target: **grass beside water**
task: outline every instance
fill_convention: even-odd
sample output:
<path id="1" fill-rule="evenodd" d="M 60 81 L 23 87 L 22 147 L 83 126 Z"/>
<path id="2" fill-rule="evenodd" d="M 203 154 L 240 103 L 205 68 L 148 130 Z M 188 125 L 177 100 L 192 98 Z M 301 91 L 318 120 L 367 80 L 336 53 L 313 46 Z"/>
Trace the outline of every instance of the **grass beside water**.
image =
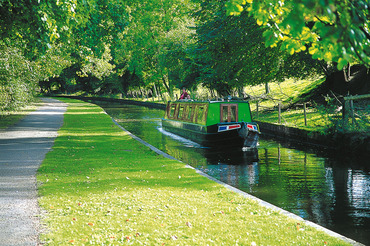
<path id="1" fill-rule="evenodd" d="M 259 113 L 256 112 L 256 103 L 251 101 L 251 108 L 255 120 L 276 124 L 279 124 L 278 115 L 278 104 L 281 103 L 284 108 L 288 105 L 296 104 L 298 102 L 302 102 L 294 108 L 284 109 L 281 111 L 281 124 L 292 127 L 303 129 L 310 131 L 325 131 L 330 124 L 331 126 L 330 117 L 333 115 L 328 115 L 328 113 L 322 110 L 318 110 L 319 106 L 307 104 L 306 113 L 306 117 L 307 125 L 305 125 L 304 115 L 303 102 L 309 102 L 309 100 L 303 96 L 313 90 L 325 81 L 322 79 L 318 79 L 314 80 L 298 80 L 300 81 L 289 80 L 279 83 L 269 83 L 270 93 L 266 95 L 265 92 L 265 85 L 261 85 L 251 86 L 246 88 L 246 93 L 254 97 L 259 98 Z"/>
<path id="2" fill-rule="evenodd" d="M 76 100 L 60 99 L 70 104 L 64 118 L 64 124 L 60 130 L 52 151 L 48 153 L 38 172 L 37 179 L 39 183 L 39 203 L 44 211 L 42 220 L 46 227 L 40 239 L 47 245 L 158 245 L 347 245 L 346 243 L 308 226 L 300 222 L 258 205 L 255 201 L 246 198 L 196 173 L 194 169 L 186 168 L 184 163 L 164 158 L 133 139 L 113 123 L 110 117 L 98 106 Z"/>

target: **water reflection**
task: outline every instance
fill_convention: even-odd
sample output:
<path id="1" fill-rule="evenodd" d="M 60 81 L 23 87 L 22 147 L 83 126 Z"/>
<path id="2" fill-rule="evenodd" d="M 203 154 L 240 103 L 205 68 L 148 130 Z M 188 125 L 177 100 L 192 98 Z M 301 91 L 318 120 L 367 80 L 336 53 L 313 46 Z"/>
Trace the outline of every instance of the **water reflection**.
<path id="1" fill-rule="evenodd" d="M 226 145 L 217 150 L 204 148 L 196 143 L 162 132 L 160 119 L 165 111 L 129 105 L 123 105 L 116 107 L 102 105 L 108 113 L 113 117 L 124 127 L 134 134 L 156 147 L 182 161 L 193 166 L 218 179 L 275 205 L 360 242 L 370 245 L 370 173 L 363 160 L 357 160 L 327 156 L 323 153 L 307 149 L 299 150 L 291 146 L 262 138 L 258 150 L 253 152 L 244 152 L 239 149 L 225 149 Z"/>

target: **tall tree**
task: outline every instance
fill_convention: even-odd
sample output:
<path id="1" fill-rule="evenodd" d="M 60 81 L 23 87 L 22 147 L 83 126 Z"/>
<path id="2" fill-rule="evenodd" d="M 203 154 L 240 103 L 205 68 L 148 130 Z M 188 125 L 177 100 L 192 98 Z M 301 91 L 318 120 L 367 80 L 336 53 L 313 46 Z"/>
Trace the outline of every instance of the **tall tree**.
<path id="1" fill-rule="evenodd" d="M 22 0 L 16 1 L 4 0 L 0 0 L 0 34 L 2 38 L 0 40 L 0 71 L 1 75 L 0 84 L 0 106 L 1 110 L 6 109 L 15 109 L 31 99 L 35 92 L 37 87 L 37 82 L 49 76 L 53 76 L 60 72 L 60 65 L 66 65 L 65 58 L 67 57 L 61 53 L 57 54 L 63 47 L 57 44 L 58 40 L 64 41 L 68 40 L 71 28 L 75 14 L 75 0 L 47 1 L 38 0 L 40 1 Z"/>
<path id="2" fill-rule="evenodd" d="M 161 84 L 171 96 L 174 87 L 177 83 L 176 79 L 173 75 L 172 69 L 168 65 L 167 54 L 173 56 L 175 52 L 171 53 L 176 35 L 182 32 L 180 37 L 177 37 L 178 40 L 183 39 L 183 43 L 187 44 L 188 32 L 186 25 L 189 21 L 188 14 L 194 8 L 194 4 L 186 0 L 177 1 L 173 0 L 158 0 L 154 1 L 134 1 L 130 4 L 132 20 L 126 34 L 125 47 L 126 59 L 128 63 L 128 71 L 140 77 L 143 82 L 143 86 L 152 86 L 156 83 Z M 180 48 L 177 45 L 176 49 Z"/>
<path id="3" fill-rule="evenodd" d="M 252 85 L 270 82 L 271 81 L 282 81 L 288 77 L 301 78 L 318 71 L 319 65 L 312 60 L 307 58 L 307 54 L 300 54 L 290 58 L 285 52 L 281 52 L 277 47 L 272 48 L 265 47 L 263 35 L 264 28 L 257 25 L 253 19 L 245 11 L 238 16 L 226 16 L 225 0 L 219 0 L 210 2 L 203 2 L 201 6 L 201 10 L 196 13 L 198 22 L 197 27 L 198 46 L 200 58 L 197 60 L 201 61 L 201 80 L 208 88 L 217 90 L 222 95 L 229 95 L 235 90 L 239 90 L 246 85 Z"/>

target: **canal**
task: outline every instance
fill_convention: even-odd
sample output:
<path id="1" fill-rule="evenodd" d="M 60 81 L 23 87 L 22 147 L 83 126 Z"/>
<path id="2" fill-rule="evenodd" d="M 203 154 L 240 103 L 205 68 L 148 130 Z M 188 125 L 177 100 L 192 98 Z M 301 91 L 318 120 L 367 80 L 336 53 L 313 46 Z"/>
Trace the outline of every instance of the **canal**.
<path id="1" fill-rule="evenodd" d="M 218 150 L 204 148 L 200 145 L 164 131 L 161 127 L 161 119 L 165 110 L 153 109 L 132 105 L 98 104 L 122 126 L 135 135 L 161 150 L 217 179 L 268 202 L 343 235 L 366 245 L 370 245 L 370 169 L 368 160 L 348 158 L 337 153 L 333 155 L 324 150 L 313 150 L 271 140 L 261 137 L 257 151 L 251 152 L 244 152 L 240 149 L 222 148 Z"/>

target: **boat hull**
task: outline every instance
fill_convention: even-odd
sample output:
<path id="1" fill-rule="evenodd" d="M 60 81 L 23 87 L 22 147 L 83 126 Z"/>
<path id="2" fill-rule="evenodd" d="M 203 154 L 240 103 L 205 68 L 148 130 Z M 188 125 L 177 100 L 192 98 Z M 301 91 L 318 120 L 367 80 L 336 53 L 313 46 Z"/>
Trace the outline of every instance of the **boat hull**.
<path id="1" fill-rule="evenodd" d="M 239 122 L 227 124 L 217 124 L 206 126 L 184 122 L 176 121 L 174 120 L 162 119 L 162 128 L 167 131 L 191 140 L 200 144 L 206 147 L 218 147 L 222 148 L 233 147 L 241 147 L 255 148 L 257 145 L 259 132 L 252 129 L 246 129 L 247 123 Z M 229 126 L 239 126 L 229 130 L 222 130 L 225 128 L 232 128 Z M 249 124 L 255 124 L 253 123 L 248 123 Z"/>

